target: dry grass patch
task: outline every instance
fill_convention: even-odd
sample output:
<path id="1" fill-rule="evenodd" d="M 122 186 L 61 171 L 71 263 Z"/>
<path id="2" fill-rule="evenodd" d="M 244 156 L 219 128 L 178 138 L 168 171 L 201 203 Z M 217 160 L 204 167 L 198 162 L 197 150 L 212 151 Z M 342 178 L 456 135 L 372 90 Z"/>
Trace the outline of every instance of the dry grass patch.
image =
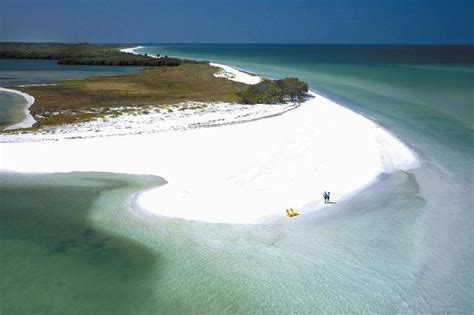
<path id="1" fill-rule="evenodd" d="M 247 88 L 245 84 L 235 82 L 222 78 L 216 78 L 213 74 L 220 70 L 207 64 L 183 64 L 176 67 L 158 67 L 148 68 L 137 74 L 97 77 L 92 77 L 85 79 L 58 81 L 57 85 L 16 88 L 35 97 L 36 101 L 30 109 L 33 115 L 37 118 L 39 126 L 46 124 L 50 125 L 67 123 L 80 119 L 77 115 L 73 118 L 66 115 L 55 116 L 50 113 L 57 112 L 63 112 L 67 110 L 85 110 L 89 108 L 105 108 L 127 106 L 165 106 L 186 101 L 209 102 L 236 102 L 240 100 L 238 93 Z M 86 119 L 93 118 L 94 114 L 88 115 Z"/>

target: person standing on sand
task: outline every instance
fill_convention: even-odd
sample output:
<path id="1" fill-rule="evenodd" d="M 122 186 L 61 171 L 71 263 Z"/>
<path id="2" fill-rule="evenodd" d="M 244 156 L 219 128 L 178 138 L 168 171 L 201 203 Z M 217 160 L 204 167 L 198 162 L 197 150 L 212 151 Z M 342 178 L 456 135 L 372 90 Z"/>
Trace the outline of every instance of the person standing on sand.
<path id="1" fill-rule="evenodd" d="M 324 196 L 323 194 L 324 199 L 324 203 L 327 204 L 328 200 L 328 195 L 326 191 L 324 191 Z"/>

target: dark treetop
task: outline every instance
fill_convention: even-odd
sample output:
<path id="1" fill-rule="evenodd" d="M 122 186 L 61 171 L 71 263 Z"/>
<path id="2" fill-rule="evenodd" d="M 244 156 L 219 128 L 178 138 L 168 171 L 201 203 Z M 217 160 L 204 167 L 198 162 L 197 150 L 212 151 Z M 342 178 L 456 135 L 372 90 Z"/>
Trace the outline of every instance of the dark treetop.
<path id="1" fill-rule="evenodd" d="M 120 47 L 108 45 L 95 45 L 84 43 L 75 44 L 53 43 L 0 43 L 0 59 L 44 59 L 57 60 L 58 64 L 79 65 L 99 65 L 122 66 L 177 66 L 183 63 L 195 62 L 193 61 L 167 57 L 153 58 L 149 56 L 121 52 Z"/>

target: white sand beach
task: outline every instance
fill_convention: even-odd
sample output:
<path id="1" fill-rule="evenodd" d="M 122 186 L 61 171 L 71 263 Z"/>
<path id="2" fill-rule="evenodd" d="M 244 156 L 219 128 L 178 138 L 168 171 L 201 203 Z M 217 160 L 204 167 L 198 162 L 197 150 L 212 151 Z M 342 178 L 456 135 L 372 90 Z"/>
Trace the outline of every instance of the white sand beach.
<path id="1" fill-rule="evenodd" d="M 155 107 L 138 108 L 134 107 L 112 107 L 112 111 L 123 112 L 118 116 L 110 114 L 95 120 L 68 124 L 60 126 L 45 126 L 35 133 L 25 133 L 20 129 L 10 133 L 6 136 L 0 137 L 1 142 L 31 142 L 50 140 L 103 137 L 148 134 L 170 131 L 186 130 L 247 122 L 282 114 L 299 106 L 297 103 L 277 104 L 263 104 L 251 105 L 220 103 L 184 102 L 163 108 Z"/>
<path id="2" fill-rule="evenodd" d="M 137 55 L 138 55 L 140 54 L 134 51 L 141 48 L 143 48 L 143 46 L 137 46 L 135 47 L 120 49 L 121 52 L 129 53 Z"/>
<path id="3" fill-rule="evenodd" d="M 258 83 L 261 81 L 261 77 L 256 75 L 254 75 L 244 72 L 229 66 L 216 63 L 210 63 L 211 66 L 217 67 L 223 69 L 215 74 L 213 75 L 216 77 L 227 78 L 227 79 L 242 83 L 249 84 L 253 85 Z"/>
<path id="4" fill-rule="evenodd" d="M 120 49 L 121 53 L 122 52 L 128 53 L 136 55 L 141 55 L 141 53 L 136 52 L 137 49 L 144 48 L 143 46 L 136 46 L 136 47 Z M 148 54 L 149 57 L 156 58 L 160 58 L 163 56 Z"/>
<path id="5" fill-rule="evenodd" d="M 23 114 L 24 116 L 23 120 L 18 123 L 16 123 L 5 128 L 4 130 L 12 130 L 32 127 L 36 121 L 30 113 L 29 109 L 33 103 L 34 103 L 35 99 L 34 97 L 26 93 L 11 89 L 4 88 L 0 87 L 0 91 L 4 91 L 5 92 L 18 94 L 24 97 L 26 101 L 25 103 L 24 110 Z"/>
<path id="6" fill-rule="evenodd" d="M 138 195 L 137 205 L 153 214 L 192 220 L 219 223 L 262 223 L 285 217 L 285 208 L 292 207 L 304 214 L 325 206 L 321 197 L 324 191 L 330 191 L 333 201 L 338 202 L 370 184 L 382 173 L 413 168 L 419 164 L 414 153 L 395 137 L 368 119 L 345 108 L 324 97 L 312 92 L 313 97 L 294 109 L 283 114 L 239 124 L 230 124 L 209 128 L 197 128 L 149 133 L 87 138 L 16 142 L 6 136 L 0 137 L 0 170 L 5 171 L 50 173 L 54 172 L 93 171 L 138 174 L 154 174 L 162 177 L 169 183 Z M 243 78 L 241 73 L 230 79 Z"/>

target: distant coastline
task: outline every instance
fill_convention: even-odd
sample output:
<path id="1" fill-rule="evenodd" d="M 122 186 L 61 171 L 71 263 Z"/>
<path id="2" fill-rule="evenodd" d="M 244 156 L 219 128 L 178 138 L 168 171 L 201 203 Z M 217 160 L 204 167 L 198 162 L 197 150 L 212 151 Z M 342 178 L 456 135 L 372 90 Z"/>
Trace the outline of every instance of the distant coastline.
<path id="1" fill-rule="evenodd" d="M 161 58 L 154 58 L 150 56 L 134 53 L 133 49 L 128 53 L 123 51 L 118 47 L 106 45 L 82 43 L 77 44 L 63 43 L 4 43 L 0 42 L 0 59 L 35 59 L 56 60 L 57 64 L 70 65 L 91 65 L 114 66 L 148 66 L 152 67 L 177 66 L 183 63 L 193 63 L 196 61 L 165 57 Z"/>

